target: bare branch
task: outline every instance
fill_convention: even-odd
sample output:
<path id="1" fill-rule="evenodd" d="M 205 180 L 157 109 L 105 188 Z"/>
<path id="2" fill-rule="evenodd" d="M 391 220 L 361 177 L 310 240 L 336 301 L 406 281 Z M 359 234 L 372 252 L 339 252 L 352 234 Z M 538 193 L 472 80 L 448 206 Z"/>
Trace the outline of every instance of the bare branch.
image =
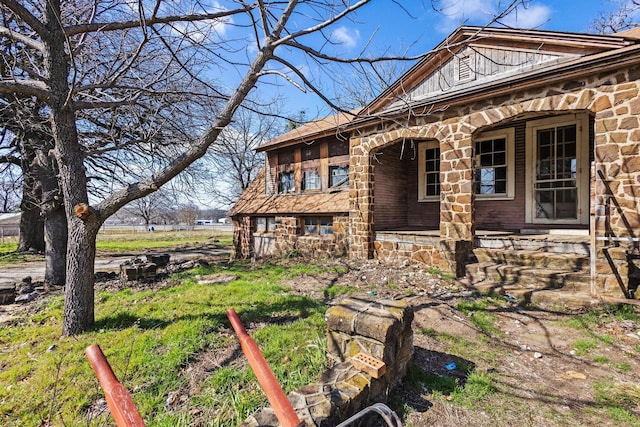
<path id="1" fill-rule="evenodd" d="M 80 25 L 69 26 L 65 28 L 65 33 L 69 36 L 92 32 L 99 32 L 120 30 L 136 28 L 140 28 L 142 23 L 143 26 L 150 27 L 159 24 L 169 24 L 179 22 L 191 22 L 207 20 L 214 20 L 228 17 L 247 12 L 256 7 L 256 5 L 247 5 L 237 9 L 220 11 L 215 13 L 201 14 L 180 15 L 159 17 L 155 16 L 141 20 L 136 20 L 117 22 L 93 23 Z"/>
<path id="2" fill-rule="evenodd" d="M 0 94 L 9 94 L 20 93 L 25 95 L 34 96 L 44 101 L 48 100 L 51 94 L 50 93 L 49 88 L 44 82 L 36 80 L 28 80 L 18 81 L 10 79 L 0 81 Z"/>
<path id="3" fill-rule="evenodd" d="M 22 43 L 26 46 L 39 51 L 42 52 L 44 48 L 42 43 L 39 42 L 30 37 L 23 35 L 3 26 L 0 26 L 0 35 L 11 39 L 17 42 Z"/>
<path id="4" fill-rule="evenodd" d="M 44 38 L 48 36 L 48 31 L 42 22 L 30 12 L 22 5 L 18 2 L 13 0 L 0 0 L 0 4 L 4 4 L 5 6 L 19 17 L 37 33 L 40 37 Z"/>

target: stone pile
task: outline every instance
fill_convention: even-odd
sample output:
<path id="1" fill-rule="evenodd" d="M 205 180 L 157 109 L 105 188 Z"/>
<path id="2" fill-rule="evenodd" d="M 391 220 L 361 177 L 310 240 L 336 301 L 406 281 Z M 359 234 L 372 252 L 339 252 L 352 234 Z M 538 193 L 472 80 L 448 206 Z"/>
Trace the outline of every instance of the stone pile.
<path id="1" fill-rule="evenodd" d="M 291 393 L 288 397 L 299 417 L 308 426 L 328 427 L 336 425 L 362 410 L 378 402 L 386 402 L 390 390 L 400 383 L 413 356 L 413 337 L 411 325 L 413 318 L 413 308 L 404 301 L 377 301 L 369 295 L 365 297 L 352 297 L 329 309 L 326 314 L 329 357 L 335 362 L 316 382 Z M 279 425 L 272 408 L 265 408 L 244 422 L 243 427 L 263 427 Z M 362 367 L 362 361 L 369 366 Z M 354 365 L 352 358 L 359 362 Z"/>

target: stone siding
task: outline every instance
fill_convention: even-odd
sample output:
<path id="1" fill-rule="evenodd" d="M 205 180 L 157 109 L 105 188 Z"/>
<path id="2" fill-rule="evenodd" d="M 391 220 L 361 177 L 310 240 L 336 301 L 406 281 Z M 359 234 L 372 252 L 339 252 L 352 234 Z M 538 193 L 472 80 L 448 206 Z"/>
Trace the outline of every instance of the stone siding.
<path id="1" fill-rule="evenodd" d="M 386 402 L 391 389 L 400 384 L 413 357 L 414 350 L 412 328 L 413 308 L 404 301 L 377 301 L 367 298 L 352 297 L 329 309 L 326 316 L 329 358 L 336 363 L 322 374 L 316 383 L 311 384 L 289 394 L 288 398 L 299 417 L 307 426 L 332 427 L 375 403 Z M 378 378 L 354 367 L 350 360 L 360 352 L 385 362 L 386 372 Z M 244 427 L 264 427 L 280 425 L 271 408 L 265 408 L 240 425 Z"/>
<path id="2" fill-rule="evenodd" d="M 324 258 L 345 256 L 348 251 L 348 239 L 347 234 L 349 221 L 347 216 L 333 216 L 333 234 L 326 235 L 310 236 L 300 235 L 301 219 L 297 216 L 275 216 L 276 230 L 271 232 L 251 232 L 251 218 L 247 216 L 239 216 L 234 219 L 235 228 L 233 254 L 233 258 L 268 257 L 272 256 L 281 257 L 296 255 Z"/>
<path id="3" fill-rule="evenodd" d="M 636 238 L 640 226 L 640 129 L 638 117 L 640 110 L 640 67 L 560 83 L 464 105 L 450 105 L 442 109 L 434 108 L 430 113 L 413 117 L 403 125 L 399 120 L 388 121 L 380 131 L 380 126 L 363 129 L 351 138 L 350 215 L 351 234 L 349 244 L 350 258 L 365 259 L 375 256 L 374 237 L 375 212 L 373 203 L 374 187 L 372 168 L 372 155 L 381 149 L 406 139 L 423 140 L 437 140 L 441 148 L 440 246 L 439 267 L 444 271 L 460 274 L 471 250 L 475 232 L 473 178 L 473 135 L 483 130 L 514 120 L 530 117 L 540 118 L 571 113 L 589 113 L 594 116 L 595 168 L 606 178 L 590 177 L 594 185 L 592 230 L 598 238 L 607 235 L 616 237 L 618 246 L 624 246 L 628 252 L 638 247 L 637 242 L 624 242 L 624 237 Z M 601 273 L 609 276 L 609 280 L 618 273 L 607 263 L 600 263 Z M 597 240 L 598 261 L 603 261 L 602 250 L 605 244 L 602 240 Z"/>

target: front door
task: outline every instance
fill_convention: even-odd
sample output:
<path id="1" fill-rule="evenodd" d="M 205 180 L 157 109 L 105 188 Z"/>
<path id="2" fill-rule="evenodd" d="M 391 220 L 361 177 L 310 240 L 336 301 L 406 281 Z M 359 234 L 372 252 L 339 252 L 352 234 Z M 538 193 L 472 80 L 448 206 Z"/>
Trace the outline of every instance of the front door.
<path id="1" fill-rule="evenodd" d="M 527 220 L 532 223 L 549 224 L 588 224 L 588 134 L 587 130 L 588 120 L 586 115 L 563 116 L 529 122 L 527 126 L 528 179 L 527 194 Z"/>

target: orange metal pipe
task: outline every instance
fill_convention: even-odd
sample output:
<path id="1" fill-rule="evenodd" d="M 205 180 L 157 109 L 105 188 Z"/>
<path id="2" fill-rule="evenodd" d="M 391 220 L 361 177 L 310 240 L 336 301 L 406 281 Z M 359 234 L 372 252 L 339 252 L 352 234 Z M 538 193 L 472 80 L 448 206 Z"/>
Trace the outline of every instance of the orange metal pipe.
<path id="1" fill-rule="evenodd" d="M 85 349 L 85 353 L 94 371 L 105 394 L 106 401 L 110 411 L 118 427 L 146 427 L 144 422 L 126 389 L 117 379 L 103 353 L 100 347 L 95 343 Z"/>
<path id="2" fill-rule="evenodd" d="M 306 425 L 300 421 L 295 411 L 274 375 L 256 343 L 247 333 L 234 309 L 230 308 L 226 313 L 239 340 L 243 351 L 274 411 L 277 418 L 283 427 L 298 427 Z"/>

